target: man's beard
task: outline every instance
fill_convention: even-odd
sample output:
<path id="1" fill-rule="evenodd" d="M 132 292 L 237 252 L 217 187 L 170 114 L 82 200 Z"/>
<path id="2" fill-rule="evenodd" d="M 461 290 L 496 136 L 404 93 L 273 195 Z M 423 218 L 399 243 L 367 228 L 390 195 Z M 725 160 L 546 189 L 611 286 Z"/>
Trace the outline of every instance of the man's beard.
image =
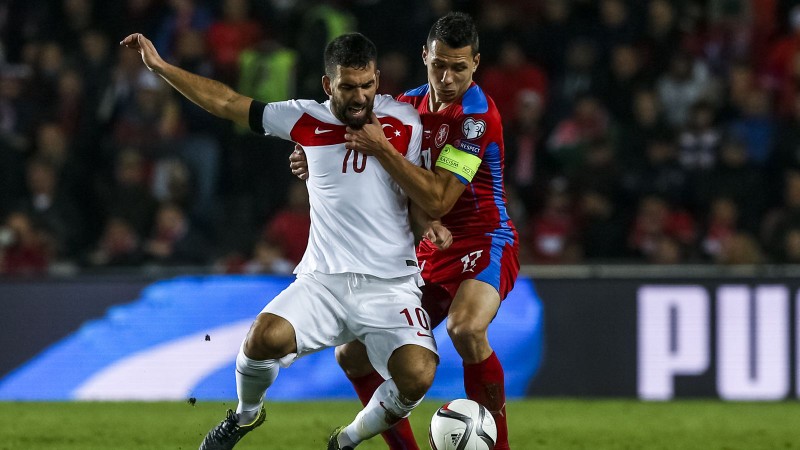
<path id="1" fill-rule="evenodd" d="M 370 102 L 364 106 L 364 110 L 360 117 L 354 117 L 349 113 L 349 109 L 353 104 L 342 105 L 332 100 L 333 108 L 336 117 L 346 125 L 354 129 L 361 129 L 364 125 L 370 121 L 374 104 Z"/>

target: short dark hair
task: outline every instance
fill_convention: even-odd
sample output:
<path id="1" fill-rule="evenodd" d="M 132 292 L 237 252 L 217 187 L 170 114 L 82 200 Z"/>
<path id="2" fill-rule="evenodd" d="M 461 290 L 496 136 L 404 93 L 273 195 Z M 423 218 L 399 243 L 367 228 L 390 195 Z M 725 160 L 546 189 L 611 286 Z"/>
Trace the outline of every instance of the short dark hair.
<path id="1" fill-rule="evenodd" d="M 365 68 L 372 62 L 377 62 L 377 49 L 373 42 L 360 33 L 346 33 L 332 40 L 326 47 L 324 54 L 324 69 L 327 76 L 332 78 L 336 73 L 336 66 L 355 68 Z"/>
<path id="2" fill-rule="evenodd" d="M 430 29 L 427 40 L 427 46 L 430 47 L 433 41 L 437 40 L 442 42 L 448 46 L 455 49 L 470 46 L 474 57 L 479 51 L 479 39 L 476 25 L 471 16 L 462 12 L 451 12 L 439 18 Z"/>

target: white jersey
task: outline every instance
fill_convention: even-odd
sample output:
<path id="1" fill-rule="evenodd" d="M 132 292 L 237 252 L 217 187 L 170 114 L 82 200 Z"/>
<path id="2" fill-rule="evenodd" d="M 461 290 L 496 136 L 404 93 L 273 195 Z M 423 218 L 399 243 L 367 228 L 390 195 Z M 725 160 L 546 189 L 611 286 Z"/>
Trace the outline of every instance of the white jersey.
<path id="1" fill-rule="evenodd" d="M 329 274 L 349 272 L 365 274 L 383 278 L 393 278 L 419 273 L 408 215 L 408 199 L 405 193 L 375 159 L 345 148 L 345 125 L 334 116 L 330 109 L 330 102 L 319 103 L 311 100 L 293 100 L 267 104 L 263 109 L 261 124 L 253 124 L 256 118 L 251 116 L 251 127 L 266 134 L 293 141 L 303 146 L 308 163 L 310 176 L 307 182 L 310 202 L 311 225 L 307 249 L 294 273 L 319 272 Z M 375 96 L 374 111 L 392 145 L 415 165 L 419 165 L 422 129 L 417 111 L 409 104 L 398 102 L 388 95 Z M 264 130 L 258 130 L 255 125 L 261 125 Z"/>

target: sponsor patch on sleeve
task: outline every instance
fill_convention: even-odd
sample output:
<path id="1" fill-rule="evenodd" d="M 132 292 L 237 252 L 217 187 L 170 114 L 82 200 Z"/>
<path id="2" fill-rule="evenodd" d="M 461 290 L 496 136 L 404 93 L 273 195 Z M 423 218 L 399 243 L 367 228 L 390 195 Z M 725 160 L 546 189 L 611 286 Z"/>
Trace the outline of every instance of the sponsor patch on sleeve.
<path id="1" fill-rule="evenodd" d="M 442 150 L 436 162 L 436 167 L 440 167 L 453 173 L 467 182 L 471 182 L 476 173 L 481 162 L 480 158 L 466 151 L 456 148 L 448 143 Z"/>

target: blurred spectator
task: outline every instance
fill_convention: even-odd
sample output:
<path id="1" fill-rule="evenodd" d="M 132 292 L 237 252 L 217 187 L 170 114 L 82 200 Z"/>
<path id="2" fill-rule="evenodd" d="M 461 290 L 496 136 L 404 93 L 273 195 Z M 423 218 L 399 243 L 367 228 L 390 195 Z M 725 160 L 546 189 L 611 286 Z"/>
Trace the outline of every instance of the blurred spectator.
<path id="1" fill-rule="evenodd" d="M 147 169 L 145 161 L 140 153 L 131 147 L 119 152 L 113 174 L 115 178 L 108 184 L 100 184 L 97 194 L 99 198 L 104 222 L 108 221 L 115 217 L 131 226 L 136 234 L 141 236 L 147 234 L 152 227 L 158 203 L 150 191 L 147 175 Z"/>
<path id="2" fill-rule="evenodd" d="M 480 11 L 475 17 L 478 22 L 480 41 L 481 62 L 485 67 L 504 66 L 502 54 L 506 45 L 507 45 L 509 36 L 513 35 L 513 23 L 517 12 L 511 2 L 497 1 L 484 1 L 480 6 Z M 500 109 L 502 115 L 504 110 Z M 480 84 L 485 86 L 485 82 Z"/>
<path id="3" fill-rule="evenodd" d="M 610 64 L 607 77 L 604 81 L 601 92 L 602 100 L 609 110 L 614 120 L 625 123 L 631 123 L 634 118 L 634 103 L 635 93 L 640 89 L 646 88 L 649 83 L 642 69 L 642 58 L 637 48 L 629 44 L 619 44 L 610 49 Z"/>
<path id="4" fill-rule="evenodd" d="M 657 195 L 666 199 L 671 205 L 685 207 L 689 205 L 691 198 L 691 187 L 690 178 L 679 162 L 677 149 L 672 133 L 664 132 L 655 136 L 647 143 L 645 164 L 641 169 L 631 170 L 625 173 L 622 184 L 628 198 L 635 198 L 642 195 Z"/>
<path id="5" fill-rule="evenodd" d="M 23 275 L 44 274 L 47 270 L 50 262 L 54 256 L 51 240 L 47 233 L 34 225 L 33 220 L 29 215 L 21 211 L 15 211 L 8 215 L 0 228 L 0 274 Z"/>
<path id="6" fill-rule="evenodd" d="M 723 74 L 727 72 L 731 62 L 750 57 L 751 51 L 751 45 L 754 31 L 752 26 L 753 18 L 751 3 L 757 3 L 750 0 L 708 0 L 706 5 L 693 5 L 698 10 L 694 25 L 688 32 L 684 40 L 688 49 L 696 56 L 701 56 L 708 64 L 712 72 L 716 74 Z"/>
<path id="7" fill-rule="evenodd" d="M 46 104 L 53 101 L 56 98 L 58 90 L 58 80 L 62 70 L 65 68 L 66 60 L 63 49 L 59 43 L 54 41 L 47 41 L 39 44 L 33 49 L 34 53 L 33 77 L 28 94 L 37 101 Z"/>
<path id="8" fill-rule="evenodd" d="M 532 91 L 536 93 L 546 102 L 548 83 L 546 75 L 540 68 L 527 61 L 522 49 L 516 42 L 509 40 L 502 43 L 497 64 L 493 66 L 489 66 L 483 72 L 480 82 L 481 86 L 494 101 L 501 115 L 504 125 L 512 123 L 516 118 L 516 101 L 519 94 L 524 91 Z"/>
<path id="9" fill-rule="evenodd" d="M 679 52 L 674 54 L 670 62 L 668 71 L 659 77 L 657 86 L 660 99 L 665 111 L 667 119 L 671 126 L 678 127 L 685 125 L 688 120 L 691 106 L 700 100 L 713 100 L 714 96 L 712 81 L 707 67 L 700 61 L 694 60 L 688 53 Z"/>
<path id="10" fill-rule="evenodd" d="M 532 217 L 522 237 L 522 249 L 520 257 L 523 263 L 546 264 L 576 263 L 580 258 L 580 252 L 576 238 L 576 226 L 572 209 L 572 203 L 563 180 L 556 180 L 552 183 L 545 199 L 542 211 Z"/>
<path id="11" fill-rule="evenodd" d="M 647 263 L 658 265 L 672 265 L 687 262 L 686 254 L 686 247 L 681 245 L 679 241 L 673 237 L 666 235 L 659 235 L 653 239 L 653 250 L 645 255 Z"/>
<path id="12" fill-rule="evenodd" d="M 716 112 L 713 105 L 706 101 L 700 101 L 692 105 L 687 123 L 678 136 L 679 160 L 684 169 L 690 172 L 703 171 L 709 170 L 715 166 L 718 153 L 722 138 L 722 134 L 716 123 Z"/>
<path id="13" fill-rule="evenodd" d="M 569 44 L 566 55 L 564 72 L 551 77 L 554 81 L 551 90 L 548 112 L 558 120 L 562 119 L 572 111 L 580 99 L 588 95 L 593 95 L 599 92 L 601 77 L 596 65 L 597 55 L 593 44 L 586 38 L 574 38 Z"/>
<path id="14" fill-rule="evenodd" d="M 260 239 L 255 242 L 252 257 L 244 265 L 242 272 L 252 274 L 258 273 L 281 274 L 291 274 L 296 264 L 291 261 L 286 259 L 279 246 L 264 239 Z"/>
<path id="15" fill-rule="evenodd" d="M 238 64 L 240 55 L 243 50 L 253 47 L 260 42 L 265 33 L 261 23 L 251 17 L 249 0 L 224 0 L 222 6 L 222 17 L 213 21 L 207 33 L 207 40 L 211 58 L 214 68 L 214 78 L 232 86 L 238 78 Z"/>
<path id="16" fill-rule="evenodd" d="M 759 166 L 765 165 L 769 158 L 774 144 L 774 137 L 776 125 L 775 121 L 771 115 L 771 100 L 768 92 L 764 89 L 752 89 L 748 95 L 741 117 L 732 121 L 729 126 L 729 131 L 744 143 L 748 153 L 748 157 L 751 162 Z"/>
<path id="17" fill-rule="evenodd" d="M 32 132 L 37 116 L 37 106 L 32 97 L 24 96 L 25 86 L 31 75 L 30 69 L 25 66 L 2 66 L 0 70 L 0 144 L 12 151 L 23 152 L 29 145 L 29 136 Z"/>
<path id="18" fill-rule="evenodd" d="M 186 186 L 185 198 L 172 198 L 189 208 L 193 219 L 206 224 L 210 223 L 217 194 L 222 151 L 218 136 L 222 133 L 216 131 L 226 125 L 184 97 L 179 95 L 178 100 L 181 112 L 182 134 L 171 153 L 162 155 L 165 160 L 177 159 L 190 171 L 191 185 Z M 207 54 L 203 35 L 195 31 L 186 31 L 179 37 L 175 56 L 177 64 L 193 73 L 212 77 L 212 67 Z"/>
<path id="19" fill-rule="evenodd" d="M 776 262 L 788 264 L 800 264 L 800 228 L 790 228 L 783 235 L 783 240 L 781 248 L 782 251 L 777 255 Z"/>
<path id="20" fill-rule="evenodd" d="M 288 204 L 276 213 L 272 219 L 266 224 L 263 235 L 263 240 L 274 247 L 292 264 L 297 265 L 304 255 L 307 245 L 311 221 L 308 192 L 304 182 L 293 181 L 289 190 Z"/>
<path id="21" fill-rule="evenodd" d="M 603 193 L 614 201 L 618 201 L 621 193 L 621 177 L 622 173 L 615 156 L 613 142 L 608 138 L 603 136 L 589 142 L 584 160 L 572 177 L 572 187 L 578 194 L 588 191 L 597 191 Z"/>
<path id="22" fill-rule="evenodd" d="M 61 8 L 54 11 L 58 12 L 51 19 L 49 30 L 55 40 L 59 42 L 79 42 L 81 35 L 97 23 L 94 16 L 95 8 L 95 0 L 60 0 Z"/>
<path id="23" fill-rule="evenodd" d="M 349 32 L 356 31 L 355 17 L 347 10 L 342 7 L 343 2 L 339 1 L 318 2 L 313 0 L 308 7 L 302 9 L 299 26 L 296 31 L 297 35 L 293 48 L 299 53 L 299 62 L 297 66 L 297 81 L 298 87 L 297 98 L 304 98 L 326 100 L 320 87 L 320 79 L 319 75 L 321 66 L 320 56 L 328 42 L 339 35 Z"/>
<path id="24" fill-rule="evenodd" d="M 604 61 L 609 59 L 612 49 L 633 44 L 637 35 L 636 23 L 631 19 L 630 6 L 626 0 L 600 0 L 598 7 L 599 22 L 597 30 L 595 34 L 595 38 L 599 48 L 599 58 Z"/>
<path id="25" fill-rule="evenodd" d="M 762 250 L 757 240 L 751 235 L 746 233 L 738 232 L 723 241 L 721 251 L 716 262 L 727 265 L 748 264 L 760 264 L 766 261 Z M 799 249 L 795 247 L 791 250 L 797 252 Z M 800 242 L 793 242 L 796 247 Z M 795 256 L 799 255 L 795 252 Z"/>
<path id="26" fill-rule="evenodd" d="M 670 132 L 670 126 L 666 123 L 659 99 L 655 91 L 648 89 L 640 89 L 635 92 L 633 98 L 633 118 L 632 122 L 620 124 L 618 135 L 616 153 L 621 164 L 626 170 L 639 169 L 646 164 L 646 150 L 649 142 L 658 136 Z"/>
<path id="27" fill-rule="evenodd" d="M 679 17 L 673 2 L 669 0 L 652 0 L 647 3 L 647 9 L 645 29 L 640 41 L 645 53 L 646 66 L 656 75 L 666 72 L 670 66 L 675 52 L 680 50 L 680 34 L 678 22 Z"/>
<path id="28" fill-rule="evenodd" d="M 785 170 L 782 200 L 780 204 L 770 210 L 763 219 L 761 230 L 761 240 L 764 244 L 769 255 L 775 260 L 780 261 L 785 259 L 785 252 L 786 236 L 793 230 L 800 229 L 800 171 L 793 169 Z"/>
<path id="29" fill-rule="evenodd" d="M 693 189 L 695 197 L 694 203 L 700 212 L 710 210 L 713 199 L 719 197 L 729 197 L 741 208 L 741 225 L 748 230 L 755 231 L 758 227 L 760 218 L 766 204 L 767 183 L 765 183 L 763 170 L 749 162 L 747 153 L 743 145 L 735 139 L 727 139 L 721 145 L 718 163 L 716 167 L 697 178 Z"/>
<path id="30" fill-rule="evenodd" d="M 116 148 L 134 147 L 142 150 L 148 159 L 155 160 L 164 155 L 168 155 L 175 148 L 183 130 L 178 103 L 165 88 L 164 81 L 145 69 L 141 69 L 132 87 L 133 101 L 129 103 L 123 103 L 124 108 L 115 123 L 113 134 Z"/>
<path id="31" fill-rule="evenodd" d="M 515 120 L 504 130 L 505 152 L 506 165 L 505 169 L 506 185 L 518 193 L 524 205 L 525 211 L 529 213 L 533 210 L 539 194 L 535 188 L 536 184 L 552 175 L 554 171 L 554 164 L 550 161 L 548 152 L 543 151 L 546 131 L 542 122 L 544 114 L 544 102 L 540 95 L 533 91 L 521 91 L 517 98 Z"/>
<path id="32" fill-rule="evenodd" d="M 99 240 L 94 248 L 86 257 L 86 263 L 91 266 L 102 267 L 138 266 L 144 261 L 140 238 L 132 224 L 119 217 L 111 217 L 106 223 Z"/>
<path id="33" fill-rule="evenodd" d="M 726 79 L 722 101 L 720 117 L 723 121 L 730 121 L 740 118 L 748 100 L 749 94 L 758 84 L 757 76 L 752 65 L 745 61 L 736 61 L 731 66 Z"/>
<path id="34" fill-rule="evenodd" d="M 571 17 L 572 2 L 560 0 L 543 0 L 542 15 L 540 22 L 534 26 L 526 27 L 522 30 L 523 44 L 527 55 L 534 58 L 534 62 L 545 68 L 551 80 L 555 80 L 564 70 L 565 61 L 563 57 L 567 52 L 568 44 L 575 34 L 575 24 Z"/>
<path id="35" fill-rule="evenodd" d="M 28 213 L 34 221 L 55 239 L 55 250 L 58 256 L 67 258 L 75 256 L 85 242 L 85 225 L 72 197 L 64 190 L 59 188 L 59 174 L 57 166 L 44 157 L 38 157 L 30 160 L 27 165 L 26 172 L 26 180 L 27 194 L 18 203 L 20 208 Z"/>
<path id="36" fill-rule="evenodd" d="M 169 10 L 163 18 L 152 41 L 164 59 L 171 60 L 177 48 L 178 43 L 183 34 L 191 31 L 205 33 L 214 21 L 210 10 L 205 6 L 201 0 L 167 0 Z"/>
<path id="37" fill-rule="evenodd" d="M 193 228 L 184 210 L 177 204 L 168 202 L 161 204 L 157 213 L 154 228 L 143 247 L 146 260 L 152 263 L 163 265 L 202 265 L 208 263 L 211 257 L 211 247 L 205 237 Z"/>
<path id="38" fill-rule="evenodd" d="M 779 175 L 784 169 L 789 168 L 800 169 L 800 90 L 791 97 L 792 107 L 788 116 L 777 124 L 775 139 L 775 146 L 771 156 L 771 160 L 769 165 L 770 171 L 773 175 Z"/>
<path id="39" fill-rule="evenodd" d="M 792 71 L 792 67 L 795 58 L 800 52 L 800 5 L 793 2 L 784 2 L 793 5 L 788 12 L 788 22 L 789 28 L 788 33 L 774 40 L 767 51 L 767 55 L 764 62 L 765 66 L 765 71 L 769 78 L 770 85 L 774 87 L 778 87 L 782 86 L 789 81 Z"/>
<path id="40" fill-rule="evenodd" d="M 408 89 L 415 82 L 410 79 L 411 71 L 409 60 L 406 55 L 398 51 L 380 52 L 379 57 L 378 66 L 381 72 L 378 92 L 394 96 Z"/>
<path id="41" fill-rule="evenodd" d="M 594 140 L 606 137 L 610 131 L 610 125 L 608 116 L 599 100 L 594 95 L 583 95 L 576 100 L 572 114 L 558 123 L 553 131 L 547 144 L 549 150 L 557 161 L 566 175 L 571 176 L 577 168 L 583 163 L 587 145 Z"/>
<path id="42" fill-rule="evenodd" d="M 626 246 L 627 221 L 612 197 L 606 192 L 594 190 L 584 190 L 578 198 L 578 222 L 581 247 L 588 262 L 612 262 L 629 255 Z"/>
<path id="43" fill-rule="evenodd" d="M 711 201 L 710 208 L 701 232 L 700 241 L 700 245 L 703 255 L 709 260 L 719 263 L 723 255 L 723 248 L 726 244 L 726 241 L 730 239 L 739 232 L 739 224 L 740 214 L 739 207 L 732 198 L 721 196 L 715 198 Z"/>
<path id="44" fill-rule="evenodd" d="M 665 199 L 656 195 L 650 195 L 642 198 L 638 206 L 638 210 L 628 237 L 628 246 L 631 251 L 649 262 L 662 264 L 680 262 L 684 260 L 684 252 L 691 248 L 696 236 L 694 219 L 684 211 L 671 208 Z"/>

